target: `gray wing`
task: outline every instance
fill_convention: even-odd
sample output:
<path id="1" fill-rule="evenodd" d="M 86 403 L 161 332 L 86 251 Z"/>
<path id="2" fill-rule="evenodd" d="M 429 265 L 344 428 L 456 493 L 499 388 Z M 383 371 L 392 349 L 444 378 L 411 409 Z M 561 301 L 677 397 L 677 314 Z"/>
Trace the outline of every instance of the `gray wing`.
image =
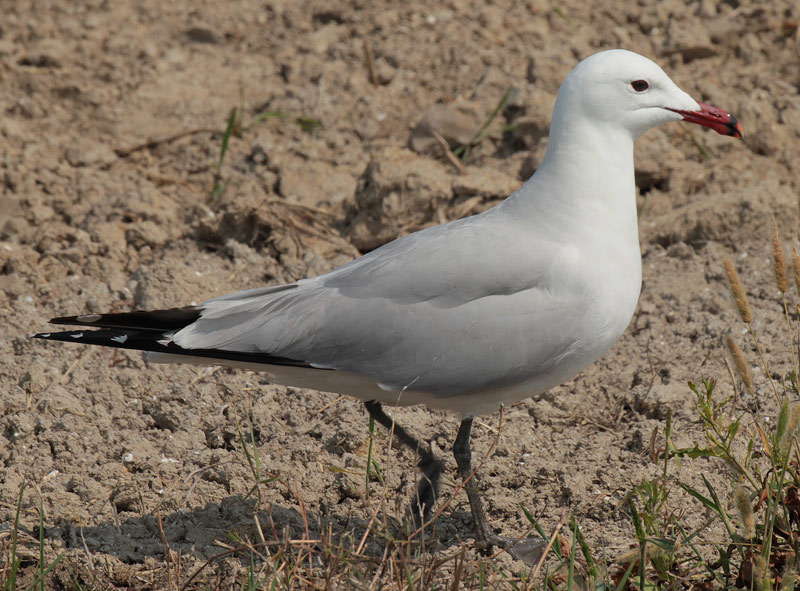
<path id="1" fill-rule="evenodd" d="M 516 293 L 535 285 L 547 264 L 547 249 L 543 243 L 532 239 L 523 228 L 517 229 L 494 216 L 484 214 L 427 229 L 394 241 L 319 278 L 324 286 L 338 290 L 343 295 L 354 299 L 379 298 L 402 304 L 412 304 L 425 301 L 436 307 L 454 307 L 486 296 Z M 513 261 L 516 253 L 521 253 L 525 260 Z"/>
<path id="2" fill-rule="evenodd" d="M 317 367 L 344 370 L 370 377 L 386 389 L 399 390 L 406 388 L 447 396 L 517 382 L 532 377 L 531 372 L 545 371 L 579 343 L 587 307 L 584 293 L 571 284 L 569 275 L 571 251 L 562 242 L 531 236 L 530 229 L 485 214 L 436 227 L 402 238 L 327 274 L 290 285 L 241 292 L 205 302 L 201 318 L 172 336 L 175 343 L 186 348 L 217 348 L 240 351 L 255 351 L 308 362 Z"/>

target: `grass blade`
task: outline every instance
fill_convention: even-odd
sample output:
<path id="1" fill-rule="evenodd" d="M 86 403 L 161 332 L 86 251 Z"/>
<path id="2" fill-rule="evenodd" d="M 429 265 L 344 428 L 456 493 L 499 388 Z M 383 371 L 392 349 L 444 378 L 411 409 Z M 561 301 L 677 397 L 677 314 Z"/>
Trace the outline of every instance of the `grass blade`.
<path id="1" fill-rule="evenodd" d="M 239 111 L 235 106 L 231 111 L 228 121 L 226 129 L 223 135 L 220 153 L 214 177 L 214 184 L 211 192 L 210 203 L 215 204 L 222 193 L 224 188 L 221 171 L 228 148 L 231 135 L 232 136 L 237 123 L 237 118 Z"/>

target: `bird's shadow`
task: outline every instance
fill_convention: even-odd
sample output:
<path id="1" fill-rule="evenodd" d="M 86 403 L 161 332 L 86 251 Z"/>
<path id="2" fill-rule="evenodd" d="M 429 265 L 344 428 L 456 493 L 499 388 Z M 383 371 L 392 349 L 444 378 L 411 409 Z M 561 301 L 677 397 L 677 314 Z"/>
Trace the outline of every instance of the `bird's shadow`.
<path id="1" fill-rule="evenodd" d="M 250 548 L 262 549 L 262 539 L 276 548 L 293 541 L 312 540 L 311 544 L 304 544 L 305 550 L 340 549 L 351 553 L 359 546 L 361 555 L 377 557 L 383 555 L 387 544 L 408 539 L 413 528 L 377 513 L 375 520 L 358 517 L 324 517 L 305 512 L 305 516 L 296 509 L 273 504 L 263 509 L 257 509 L 257 499 L 233 495 L 222 500 L 184 511 L 156 512 L 106 521 L 90 526 L 80 526 L 67 522 L 47 528 L 47 537 L 65 548 L 86 551 L 91 554 L 109 554 L 128 564 L 143 563 L 148 556 L 164 560 L 167 545 L 172 552 L 193 556 L 200 560 L 209 560 L 219 555 L 229 555 L 232 548 L 240 548 L 242 560 L 249 561 Z M 461 544 L 466 540 L 460 535 L 468 531 L 469 513 L 458 510 L 444 513 L 434 522 L 426 535 L 413 538 L 428 550 L 437 551 Z M 392 535 L 386 535 L 387 523 Z M 373 532 L 369 535 L 364 535 L 369 528 Z"/>

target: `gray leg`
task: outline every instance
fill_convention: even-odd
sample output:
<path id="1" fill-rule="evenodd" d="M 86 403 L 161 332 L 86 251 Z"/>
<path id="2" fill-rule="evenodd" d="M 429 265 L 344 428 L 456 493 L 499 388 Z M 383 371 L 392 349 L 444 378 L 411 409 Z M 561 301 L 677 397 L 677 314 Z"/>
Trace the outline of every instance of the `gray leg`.
<path id="1" fill-rule="evenodd" d="M 397 424 L 384 412 L 380 403 L 376 401 L 366 401 L 365 406 L 372 418 L 394 434 L 399 441 L 418 454 L 420 459 L 417 465 L 423 471 L 423 475 L 418 484 L 416 500 L 412 508 L 414 518 L 418 525 L 429 517 L 437 495 L 440 478 L 444 463 L 439 460 L 415 438 Z"/>
<path id="2" fill-rule="evenodd" d="M 480 495 L 477 489 L 477 475 L 474 475 L 464 487 L 468 497 L 476 535 L 477 546 L 481 549 L 489 550 L 493 546 L 504 548 L 508 546 L 508 541 L 501 538 L 494 533 L 487 520 Z M 460 477 L 464 482 L 472 475 L 470 437 L 473 418 L 468 417 L 462 420 L 453 449 L 454 456 L 458 467 Z"/>

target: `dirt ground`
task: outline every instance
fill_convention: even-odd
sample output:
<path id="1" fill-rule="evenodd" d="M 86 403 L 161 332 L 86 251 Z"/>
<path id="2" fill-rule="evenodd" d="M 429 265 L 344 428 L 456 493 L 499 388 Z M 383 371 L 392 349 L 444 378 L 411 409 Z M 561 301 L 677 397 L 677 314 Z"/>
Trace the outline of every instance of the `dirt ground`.
<path id="1" fill-rule="evenodd" d="M 504 410 L 498 438 L 499 415 L 481 417 L 474 432 L 475 453 L 484 459 L 481 482 L 493 526 L 509 537 L 528 531 L 523 505 L 550 531 L 565 512 L 575 514 L 590 544 L 614 557 L 636 540 L 621 504 L 634 486 L 661 473 L 647 452 L 651 435 L 671 412 L 678 446 L 702 440 L 688 380 L 716 376 L 731 390 L 721 339 L 730 333 L 746 344 L 723 277 L 722 260 L 729 256 L 743 275 L 769 362 L 779 369 L 787 358 L 778 293 L 770 276 L 771 219 L 775 215 L 787 247 L 798 230 L 800 183 L 800 55 L 797 2 L 643 0 L 622 10 L 618 2 L 474 0 L 444 2 L 242 0 L 238 2 L 19 1 L 0 3 L 0 441 L 0 543 L 7 544 L 23 482 L 21 526 L 31 550 L 42 502 L 48 556 L 65 551 L 73 564 L 106 569 L 108 580 L 133 585 L 164 560 L 164 542 L 155 522 L 160 514 L 168 543 L 192 571 L 253 528 L 253 479 L 236 430 L 250 419 L 262 468 L 279 478 L 264 486 L 259 516 L 266 534 L 302 536 L 303 511 L 314 530 L 344 532 L 371 516 L 377 497 L 363 498 L 369 420 L 357 400 L 268 385 L 256 374 L 215 368 L 148 366 L 141 355 L 30 340 L 56 315 L 187 305 L 239 289 L 293 280 L 326 271 L 400 234 L 487 209 L 533 173 L 545 150 L 551 110 L 559 85 L 578 60 L 598 50 L 622 46 L 651 57 L 690 95 L 733 112 L 746 130 L 743 143 L 680 123 L 650 131 L 636 143 L 636 163 L 644 278 L 640 306 L 626 334 L 606 356 L 571 382 Z M 450 452 L 458 417 L 410 407 L 394 412 L 397 420 L 430 441 L 449 463 L 442 492 L 452 492 L 457 477 Z M 402 516 L 416 476 L 413 456 L 400 449 L 386 455 L 386 436 L 379 432 L 376 454 L 386 473 L 385 496 L 394 515 Z M 473 545 L 466 495 L 458 494 L 439 519 L 437 536 L 444 548 Z M 454 146 L 473 137 L 510 87 L 509 100 L 459 172 L 425 127 L 437 128 Z M 700 460 L 683 462 L 672 478 L 696 485 L 702 472 L 730 494 L 723 466 Z M 200 578 L 241 577 L 243 563 L 217 560 Z M 225 125 L 234 106 L 241 117 L 216 176 Z M 674 503 L 700 525 L 702 509 L 676 492 Z M 223 189 L 212 197 L 216 177 Z"/>

